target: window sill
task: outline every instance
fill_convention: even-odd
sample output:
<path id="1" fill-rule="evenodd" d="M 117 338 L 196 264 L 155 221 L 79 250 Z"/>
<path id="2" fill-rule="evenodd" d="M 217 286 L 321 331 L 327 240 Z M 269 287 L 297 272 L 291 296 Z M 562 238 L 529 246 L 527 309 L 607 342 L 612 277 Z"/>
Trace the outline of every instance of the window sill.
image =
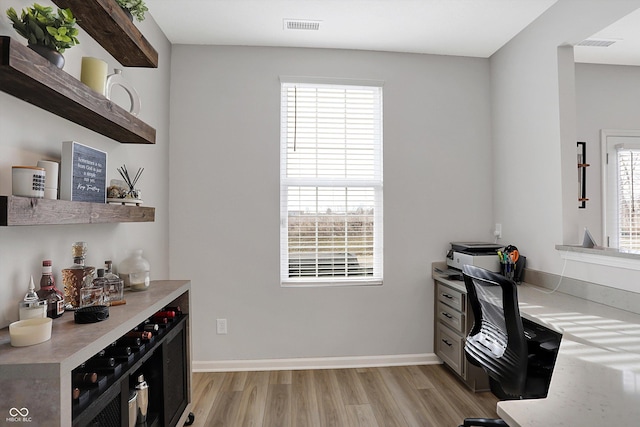
<path id="1" fill-rule="evenodd" d="M 281 281 L 281 287 L 339 287 L 362 286 L 381 286 L 383 283 L 381 279 L 377 280 L 376 279 L 366 280 L 340 281 L 324 281 L 316 279 L 317 280 L 285 280 Z"/>
<path id="2" fill-rule="evenodd" d="M 585 248 L 580 246 L 562 245 L 556 245 L 556 250 L 560 251 L 560 254 L 563 259 L 568 260 L 613 267 L 624 268 L 634 270 L 640 270 L 640 252 L 628 251 L 602 247 L 590 248 Z"/>

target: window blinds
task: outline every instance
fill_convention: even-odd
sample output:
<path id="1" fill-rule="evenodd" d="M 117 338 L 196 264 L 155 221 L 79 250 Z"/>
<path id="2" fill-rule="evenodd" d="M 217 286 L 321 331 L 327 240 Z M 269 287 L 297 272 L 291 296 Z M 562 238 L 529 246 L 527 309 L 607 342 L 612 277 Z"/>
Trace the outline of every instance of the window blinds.
<path id="1" fill-rule="evenodd" d="M 618 193 L 618 249 L 640 250 L 640 149 L 631 149 L 618 147 L 617 151 Z"/>
<path id="2" fill-rule="evenodd" d="M 324 84 L 282 83 L 281 143 L 281 279 L 283 284 L 363 284 L 382 283 L 382 88 L 375 86 L 329 85 Z"/>

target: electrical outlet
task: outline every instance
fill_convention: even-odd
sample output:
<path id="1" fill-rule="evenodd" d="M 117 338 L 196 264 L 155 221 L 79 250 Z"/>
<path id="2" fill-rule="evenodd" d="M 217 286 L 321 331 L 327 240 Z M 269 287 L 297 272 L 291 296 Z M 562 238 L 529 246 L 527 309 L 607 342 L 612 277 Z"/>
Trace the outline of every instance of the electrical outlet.
<path id="1" fill-rule="evenodd" d="M 496 223 L 495 226 L 494 232 L 494 236 L 499 239 L 502 238 L 502 226 L 500 223 Z"/>
<path id="2" fill-rule="evenodd" d="M 225 318 L 221 318 L 223 319 L 217 319 L 216 322 L 217 330 L 217 334 L 227 334 L 227 319 Z"/>

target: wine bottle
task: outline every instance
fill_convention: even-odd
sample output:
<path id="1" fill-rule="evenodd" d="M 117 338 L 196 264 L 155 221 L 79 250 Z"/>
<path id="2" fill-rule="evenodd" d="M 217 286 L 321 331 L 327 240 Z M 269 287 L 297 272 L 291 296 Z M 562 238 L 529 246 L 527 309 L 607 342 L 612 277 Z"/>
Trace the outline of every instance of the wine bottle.
<path id="1" fill-rule="evenodd" d="M 80 372 L 73 375 L 73 383 L 79 385 L 83 384 L 85 385 L 94 384 L 97 382 L 98 378 L 98 374 L 94 372 Z"/>

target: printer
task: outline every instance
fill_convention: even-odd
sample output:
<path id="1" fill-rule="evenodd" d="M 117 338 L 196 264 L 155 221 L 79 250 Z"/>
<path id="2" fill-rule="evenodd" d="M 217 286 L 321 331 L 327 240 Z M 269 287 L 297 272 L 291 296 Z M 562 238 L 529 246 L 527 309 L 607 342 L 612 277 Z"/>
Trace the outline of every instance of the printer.
<path id="1" fill-rule="evenodd" d="M 500 272 L 500 262 L 496 252 L 503 247 L 497 244 L 481 242 L 451 242 L 451 248 L 448 252 L 446 258 L 446 262 L 448 266 L 455 269 L 462 270 L 463 265 L 470 265 L 486 269 L 495 272 Z"/>

